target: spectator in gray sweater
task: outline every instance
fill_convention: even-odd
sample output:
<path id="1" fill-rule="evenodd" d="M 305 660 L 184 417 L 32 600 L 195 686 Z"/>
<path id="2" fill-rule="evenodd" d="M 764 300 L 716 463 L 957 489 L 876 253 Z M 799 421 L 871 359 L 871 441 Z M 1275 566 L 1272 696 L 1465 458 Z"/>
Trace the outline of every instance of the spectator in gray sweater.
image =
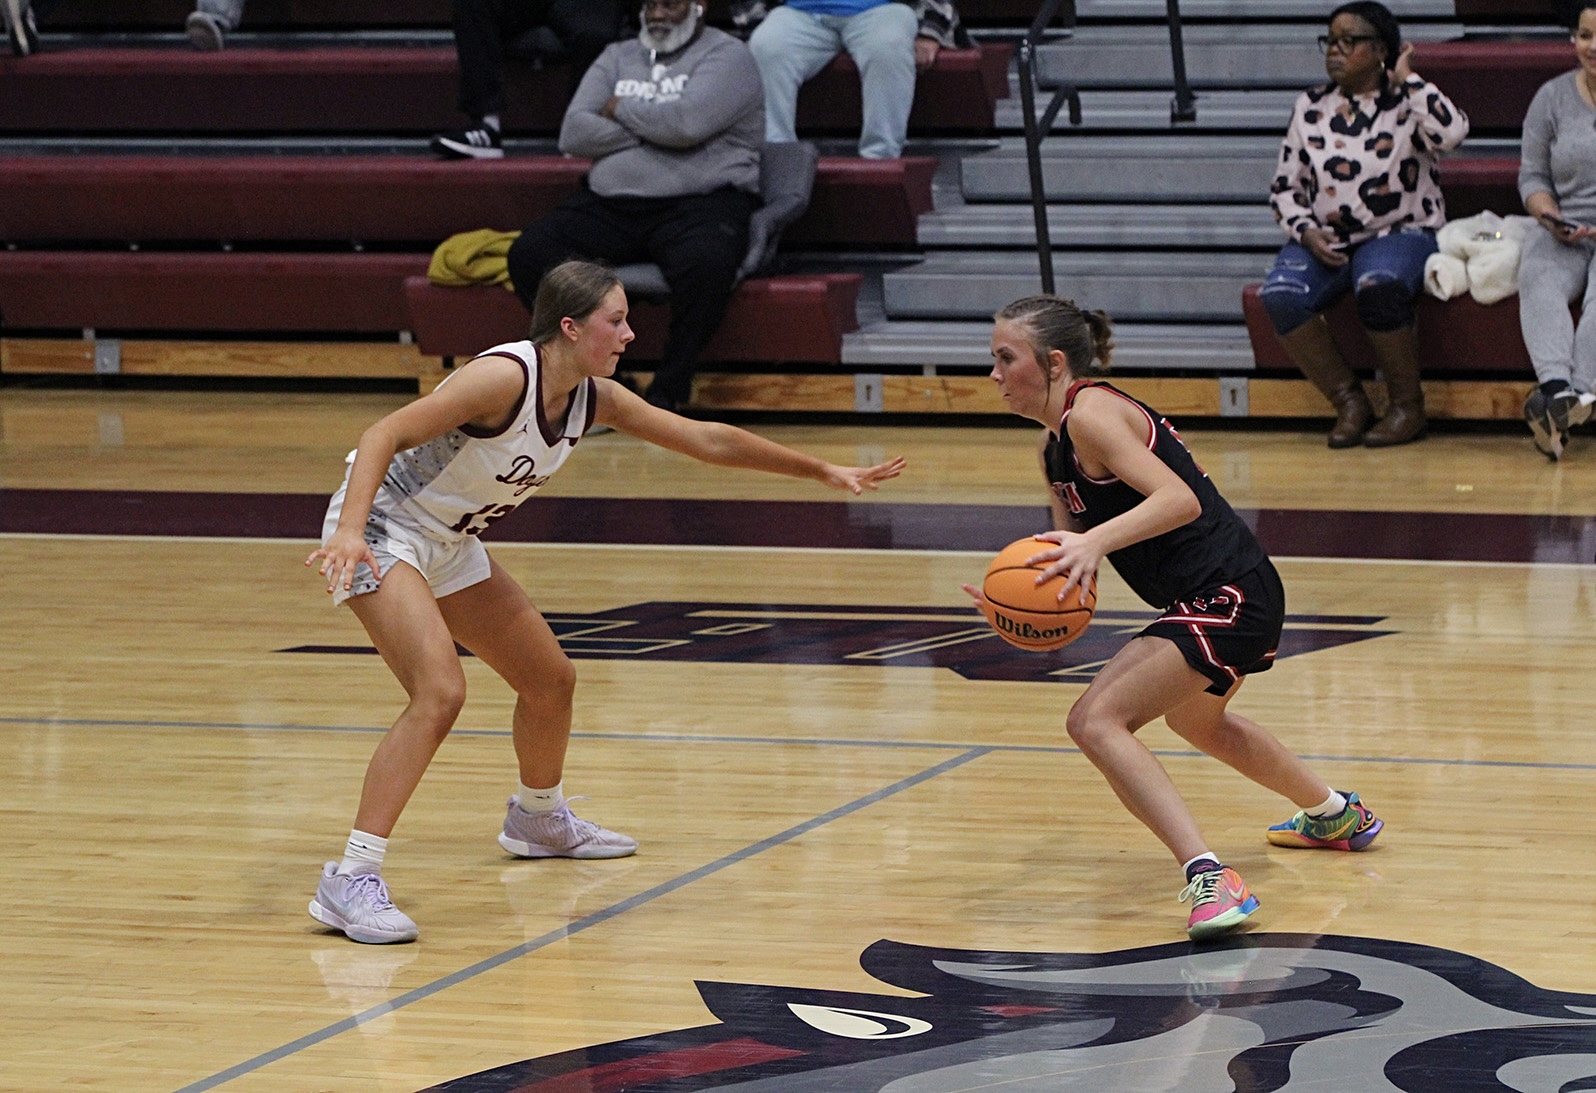
<path id="1" fill-rule="evenodd" d="M 510 248 L 507 265 L 517 292 L 530 311 L 543 273 L 569 258 L 624 264 L 649 261 L 659 266 L 669 289 L 670 323 L 660 363 L 645 398 L 670 410 L 688 398 L 697 358 L 719 326 L 748 246 L 748 222 L 759 202 L 760 150 L 764 137 L 763 93 L 759 72 L 745 43 L 704 23 L 704 6 L 691 0 L 650 0 L 642 6 L 643 26 L 637 37 L 609 45 L 585 74 L 564 117 L 558 145 L 563 153 L 594 160 L 580 190 L 522 233 Z"/>
<path id="2" fill-rule="evenodd" d="M 1596 401 L 1596 262 L 1596 106 L 1596 3 L 1579 4 L 1573 34 L 1579 67 L 1542 85 L 1532 101 L 1523 124 L 1519 192 L 1526 209 L 1545 230 L 1534 230 L 1525 238 L 1519 272 L 1521 326 L 1538 384 L 1525 401 L 1524 416 L 1538 449 L 1553 461 L 1562 456 L 1571 426 L 1589 420 Z M 1576 326 L 1568 308 L 1577 301 L 1581 306 L 1581 320 Z"/>

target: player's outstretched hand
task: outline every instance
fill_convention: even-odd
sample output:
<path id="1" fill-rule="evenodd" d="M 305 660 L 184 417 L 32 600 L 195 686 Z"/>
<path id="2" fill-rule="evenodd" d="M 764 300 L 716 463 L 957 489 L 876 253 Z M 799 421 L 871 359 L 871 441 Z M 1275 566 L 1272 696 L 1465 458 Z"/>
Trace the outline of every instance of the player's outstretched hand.
<path id="1" fill-rule="evenodd" d="M 829 466 L 824 479 L 828 485 L 848 491 L 859 496 L 865 489 L 877 490 L 881 482 L 897 477 L 906 465 L 905 457 L 898 457 L 892 460 L 869 468 Z"/>
<path id="2" fill-rule="evenodd" d="M 375 578 L 380 579 L 382 575 L 379 565 L 364 537 L 357 533 L 347 533 L 338 528 L 329 538 L 326 544 L 314 551 L 306 558 L 305 566 L 321 561 L 317 572 L 328 580 L 328 593 L 332 594 L 340 583 L 345 591 L 351 589 L 356 568 L 362 562 L 369 565 Z"/>

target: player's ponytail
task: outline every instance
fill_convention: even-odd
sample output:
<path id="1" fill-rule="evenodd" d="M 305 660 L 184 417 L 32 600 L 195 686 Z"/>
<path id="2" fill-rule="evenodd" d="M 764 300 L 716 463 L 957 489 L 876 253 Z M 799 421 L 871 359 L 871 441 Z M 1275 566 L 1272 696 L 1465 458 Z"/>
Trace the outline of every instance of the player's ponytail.
<path id="1" fill-rule="evenodd" d="M 1112 356 L 1115 348 L 1112 333 L 1112 320 L 1104 310 L 1095 310 L 1083 313 L 1083 318 L 1089 330 L 1092 342 L 1092 351 L 1096 364 L 1089 370 L 1095 374 L 1105 373 L 1110 369 Z"/>
<path id="2" fill-rule="evenodd" d="M 582 322 L 597 309 L 611 290 L 622 283 L 613 271 L 602 264 L 571 259 L 546 272 L 539 284 L 535 298 L 529 338 L 533 343 L 542 345 L 551 341 L 559 334 L 562 320 L 568 317 Z"/>

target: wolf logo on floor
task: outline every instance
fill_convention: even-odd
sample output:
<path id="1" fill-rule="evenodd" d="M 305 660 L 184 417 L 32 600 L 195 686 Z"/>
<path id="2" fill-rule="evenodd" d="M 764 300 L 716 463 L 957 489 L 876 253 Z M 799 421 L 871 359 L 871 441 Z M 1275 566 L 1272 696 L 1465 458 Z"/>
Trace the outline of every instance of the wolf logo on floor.
<path id="1" fill-rule="evenodd" d="M 613 1043 L 507 1066 L 435 1087 L 432 1093 L 612 1093 L 661 1093 L 711 1089 L 744 1093 L 947 1093 L 977 1089 L 1019 1093 L 1265 1093 L 1331 1089 L 1375 1093 L 1561 1093 L 1596 1089 L 1596 996 L 1545 991 L 1483 960 L 1439 948 L 1342 936 L 1259 934 L 1208 947 L 1182 943 L 1099 954 L 965 952 L 879 941 L 864 952 L 861 965 L 876 978 L 924 997 L 852 994 L 739 984 L 700 983 L 700 993 L 720 1024 Z"/>

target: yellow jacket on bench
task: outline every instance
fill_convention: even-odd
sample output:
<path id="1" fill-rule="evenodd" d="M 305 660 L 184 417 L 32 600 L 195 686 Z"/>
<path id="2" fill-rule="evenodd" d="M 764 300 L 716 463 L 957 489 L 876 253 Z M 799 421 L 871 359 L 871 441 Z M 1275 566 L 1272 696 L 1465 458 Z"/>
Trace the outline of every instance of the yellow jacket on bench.
<path id="1" fill-rule="evenodd" d="M 502 284 L 513 290 L 508 273 L 507 258 L 508 249 L 521 232 L 506 232 L 489 229 L 480 229 L 450 236 L 434 250 L 428 269 L 428 279 L 435 284 L 459 287 L 481 284 Z"/>

